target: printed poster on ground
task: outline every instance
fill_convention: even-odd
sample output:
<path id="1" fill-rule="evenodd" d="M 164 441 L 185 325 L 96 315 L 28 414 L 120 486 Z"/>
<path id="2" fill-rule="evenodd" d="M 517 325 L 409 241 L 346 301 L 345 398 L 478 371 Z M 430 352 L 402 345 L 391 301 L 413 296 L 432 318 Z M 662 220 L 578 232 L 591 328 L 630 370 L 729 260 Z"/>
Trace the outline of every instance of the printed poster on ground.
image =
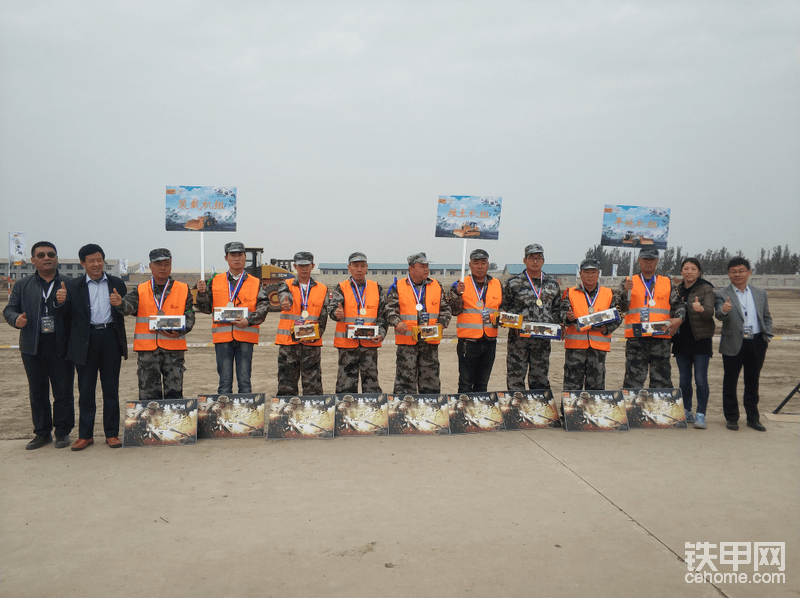
<path id="1" fill-rule="evenodd" d="M 562 409 L 566 431 L 627 431 L 629 427 L 622 392 L 618 390 L 610 391 L 605 390 L 601 391 L 562 391 Z"/>
<path id="2" fill-rule="evenodd" d="M 388 409 L 387 398 L 385 394 L 370 394 L 345 393 L 336 395 L 335 436 L 372 436 L 388 434 Z"/>
<path id="3" fill-rule="evenodd" d="M 211 394 L 198 396 L 198 438 L 249 438 L 256 437 L 260 438 L 265 436 L 265 393 L 243 393 L 241 394 Z"/>
<path id="4" fill-rule="evenodd" d="M 622 390 L 630 428 L 654 428 L 658 429 L 673 428 L 687 428 L 681 389 L 650 389 L 626 389 Z"/>
<path id="5" fill-rule="evenodd" d="M 552 391 L 545 389 L 540 390 L 520 391 L 504 391 L 496 393 L 507 431 L 508 430 L 551 428 L 557 428 L 562 427 Z"/>
<path id="6" fill-rule="evenodd" d="M 124 421 L 123 447 L 193 445 L 197 443 L 197 399 L 183 399 L 125 402 Z"/>
<path id="7" fill-rule="evenodd" d="M 334 437 L 335 414 L 335 398 L 332 394 L 323 396 L 285 397 L 273 397 L 271 405 L 268 428 L 268 438 L 273 439 L 281 438 L 300 439 L 322 439 Z"/>
<path id="8" fill-rule="evenodd" d="M 449 435 L 449 414 L 447 396 L 440 394 L 430 394 L 412 395 L 388 395 L 389 413 L 389 433 L 393 435 Z"/>
<path id="9" fill-rule="evenodd" d="M 504 429 L 503 417 L 496 394 L 492 392 L 484 393 L 465 393 L 448 395 L 450 434 L 461 434 L 498 431 Z"/>
<path id="10" fill-rule="evenodd" d="M 166 186 L 166 219 L 165 226 L 167 231 L 228 232 L 235 232 L 237 228 L 236 220 L 237 214 L 237 187 L 187 186 Z"/>

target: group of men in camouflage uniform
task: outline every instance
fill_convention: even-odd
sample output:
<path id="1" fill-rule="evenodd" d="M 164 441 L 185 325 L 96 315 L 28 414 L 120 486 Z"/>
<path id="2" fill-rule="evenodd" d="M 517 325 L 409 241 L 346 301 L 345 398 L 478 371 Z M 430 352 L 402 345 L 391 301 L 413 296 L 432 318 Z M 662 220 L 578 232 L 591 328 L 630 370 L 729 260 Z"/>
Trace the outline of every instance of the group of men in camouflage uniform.
<path id="1" fill-rule="evenodd" d="M 646 247 L 639 252 L 639 276 L 624 281 L 616 292 L 598 285 L 599 263 L 589 258 L 580 263 L 580 284 L 562 293 L 557 280 L 543 272 L 544 250 L 538 243 L 525 247 L 524 270 L 502 284 L 487 274 L 489 253 L 479 248 L 470 254 L 470 275 L 452 285 L 448 292 L 430 276 L 429 260 L 424 252 L 408 256 L 408 276 L 395 282 L 385 294 L 378 282 L 367 280 L 367 255 L 357 251 L 347 258 L 350 278 L 331 288 L 313 279 L 314 255 L 302 251 L 293 256 L 297 278 L 282 283 L 278 291 L 281 313 L 275 344 L 279 344 L 277 396 L 297 395 L 301 378 L 304 395 L 323 395 L 321 376 L 321 348 L 328 317 L 337 323 L 334 344 L 340 352 L 336 393 L 357 392 L 360 378 L 363 393 L 380 393 L 376 355 L 390 325 L 395 330 L 396 364 L 394 394 L 429 394 L 441 391 L 438 349 L 442 330 L 448 327 L 452 316 L 457 317 L 459 392 L 486 392 L 495 356 L 499 311 L 518 315 L 523 321 L 566 326 L 566 352 L 563 387 L 568 390 L 601 390 L 605 388 L 605 356 L 610 348 L 610 335 L 620 322 L 610 322 L 579 330 L 575 321 L 582 315 L 616 307 L 625 314 L 626 362 L 624 388 L 643 387 L 649 371 L 651 387 L 672 387 L 668 340 L 685 318 L 685 307 L 667 277 L 655 275 L 659 251 Z M 149 252 L 151 279 L 132 289 L 113 306 L 124 315 L 136 315 L 134 348 L 138 356 L 139 401 L 182 398 L 186 334 L 194 328 L 195 312 L 189 286 L 171 278 L 171 252 L 160 247 Z M 212 333 L 217 357 L 220 394 L 232 392 L 234 364 L 240 393 L 251 392 L 252 351 L 269 308 L 269 298 L 257 279 L 245 272 L 244 244 L 232 241 L 224 247 L 229 271 L 197 284 L 197 311 L 213 314 L 217 308 L 247 308 L 246 316 L 213 323 Z M 550 340 L 509 328 L 507 358 L 507 390 L 530 389 L 549 389 Z M 149 327 L 153 316 L 184 317 L 181 330 Z M 4 315 L 11 326 L 25 327 L 25 315 L 13 311 L 14 302 Z M 647 323 L 661 322 L 666 330 L 656 337 L 642 331 Z M 349 333 L 359 327 L 365 334 Z"/>

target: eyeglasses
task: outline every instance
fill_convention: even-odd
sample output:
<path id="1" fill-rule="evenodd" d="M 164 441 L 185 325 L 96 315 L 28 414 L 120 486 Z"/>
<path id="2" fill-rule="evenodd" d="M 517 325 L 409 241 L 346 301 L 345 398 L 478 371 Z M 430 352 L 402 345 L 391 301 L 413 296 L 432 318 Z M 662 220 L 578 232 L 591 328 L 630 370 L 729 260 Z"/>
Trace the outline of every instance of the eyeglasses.
<path id="1" fill-rule="evenodd" d="M 37 253 L 36 256 L 38 259 L 42 259 L 45 257 L 53 258 L 56 257 L 56 253 L 51 251 L 52 252 L 41 253 Z"/>
<path id="2" fill-rule="evenodd" d="M 534 257 L 533 256 L 529 257 L 530 260 L 536 262 L 544 261 L 544 258 L 542 257 Z"/>

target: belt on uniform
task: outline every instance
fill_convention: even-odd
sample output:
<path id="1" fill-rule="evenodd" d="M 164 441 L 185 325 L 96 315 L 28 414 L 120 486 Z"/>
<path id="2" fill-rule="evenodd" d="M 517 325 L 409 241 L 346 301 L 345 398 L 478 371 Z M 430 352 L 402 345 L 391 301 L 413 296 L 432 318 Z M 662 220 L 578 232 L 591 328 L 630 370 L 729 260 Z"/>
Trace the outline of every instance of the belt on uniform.
<path id="1" fill-rule="evenodd" d="M 112 322 L 108 322 L 110 323 L 98 324 L 90 324 L 90 327 L 94 329 L 100 330 L 105 329 L 110 329 L 114 328 L 114 323 Z"/>

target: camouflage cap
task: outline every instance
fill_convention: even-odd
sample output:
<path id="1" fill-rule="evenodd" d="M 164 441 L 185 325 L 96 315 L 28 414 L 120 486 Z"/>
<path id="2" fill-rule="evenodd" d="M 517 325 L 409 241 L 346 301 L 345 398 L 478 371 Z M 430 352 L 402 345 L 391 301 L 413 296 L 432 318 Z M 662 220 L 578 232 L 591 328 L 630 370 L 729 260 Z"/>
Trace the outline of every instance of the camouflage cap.
<path id="1" fill-rule="evenodd" d="M 470 398 L 466 395 L 465 394 L 461 394 L 460 396 L 459 394 L 459 400 L 462 401 L 469 402 Z"/>
<path id="2" fill-rule="evenodd" d="M 228 403 L 230 400 L 228 396 L 222 395 L 223 396 L 219 396 L 217 400 L 221 403 Z"/>
<path id="3" fill-rule="evenodd" d="M 653 247 L 645 247 L 641 248 L 638 256 L 640 258 L 651 259 L 655 258 L 655 259 L 659 258 L 659 252 L 657 248 Z"/>
<path id="4" fill-rule="evenodd" d="M 425 252 L 421 252 L 408 256 L 407 260 L 409 266 L 416 264 L 430 264 Z"/>
<path id="5" fill-rule="evenodd" d="M 157 248 L 149 252 L 149 259 L 150 263 L 161 261 L 169 259 L 172 259 L 172 255 L 169 249 L 163 248 Z"/>
<path id="6" fill-rule="evenodd" d="M 489 253 L 482 249 L 476 249 L 471 252 L 470 256 L 470 260 L 489 259 Z"/>
<path id="7" fill-rule="evenodd" d="M 367 258 L 365 254 L 360 252 L 353 252 L 348 258 L 348 264 L 355 262 L 368 262 Z"/>
<path id="8" fill-rule="evenodd" d="M 639 396 L 648 397 L 650 396 L 650 394 L 647 390 L 643 389 L 641 389 L 638 394 Z"/>
<path id="9" fill-rule="evenodd" d="M 352 402 L 354 399 L 354 397 L 353 396 L 348 394 L 342 397 L 342 401 L 348 402 Z"/>
<path id="10" fill-rule="evenodd" d="M 153 401 L 149 402 L 148 402 L 146 406 L 147 409 L 155 410 L 159 408 L 159 404 L 157 402 Z"/>
<path id="11" fill-rule="evenodd" d="M 532 254 L 542 254 L 544 257 L 544 252 L 543 247 L 539 244 L 530 244 L 525 247 L 525 257 Z"/>
<path id="12" fill-rule="evenodd" d="M 297 397 L 295 397 L 290 399 L 289 403 L 293 405 L 299 405 L 301 402 L 299 398 Z"/>
<path id="13" fill-rule="evenodd" d="M 592 258 L 587 258 L 582 261 L 580 265 L 580 269 L 581 271 L 585 270 L 594 269 L 600 270 L 600 265 L 599 260 Z"/>
<path id="14" fill-rule="evenodd" d="M 239 242 L 228 242 L 224 247 L 226 257 L 230 253 L 236 253 L 245 251 L 245 247 L 243 243 Z"/>
<path id="15" fill-rule="evenodd" d="M 413 403 L 413 396 L 409 395 L 406 395 L 403 400 L 404 401 L 408 403 Z"/>
<path id="16" fill-rule="evenodd" d="M 580 393 L 579 398 L 589 399 L 591 397 L 588 392 L 584 391 Z"/>
<path id="17" fill-rule="evenodd" d="M 294 261 L 295 265 L 309 265 L 314 263 L 314 257 L 312 253 L 308 252 L 299 252 L 294 255 Z"/>

